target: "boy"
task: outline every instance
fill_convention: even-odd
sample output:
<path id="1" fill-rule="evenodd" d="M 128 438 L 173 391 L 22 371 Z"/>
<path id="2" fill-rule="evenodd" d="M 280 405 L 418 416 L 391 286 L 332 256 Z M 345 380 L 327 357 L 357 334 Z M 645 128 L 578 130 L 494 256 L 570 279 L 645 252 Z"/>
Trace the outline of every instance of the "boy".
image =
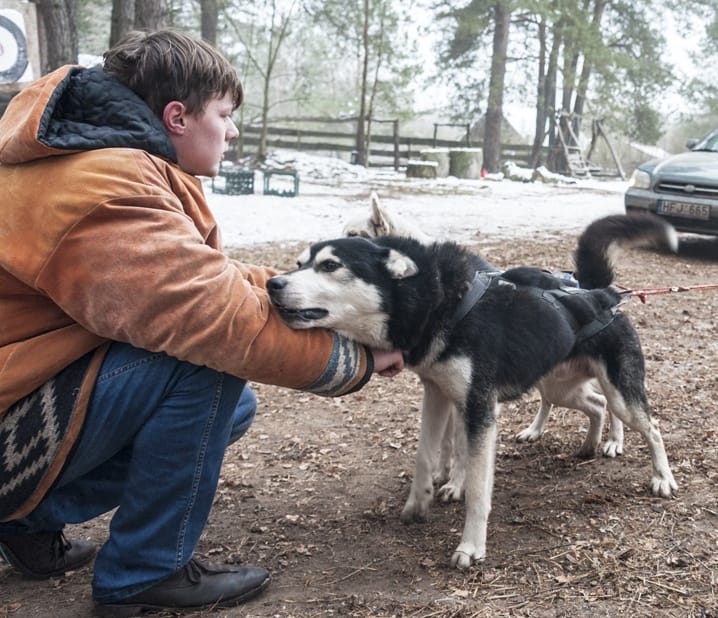
<path id="1" fill-rule="evenodd" d="M 181 32 L 132 33 L 105 54 L 103 68 L 62 67 L 16 95 L 0 121 L 0 438 L 0 550 L 7 562 L 30 577 L 47 578 L 89 563 L 96 552 L 92 543 L 67 541 L 61 532 L 65 524 L 85 521 L 116 507 L 107 541 L 96 555 L 92 592 L 99 615 L 129 616 L 148 608 L 188 608 L 235 605 L 258 594 L 270 580 L 261 567 L 206 566 L 192 555 L 210 510 L 226 446 L 247 431 L 257 406 L 246 379 L 335 396 L 361 389 L 373 371 L 392 376 L 403 364 L 397 353 L 372 351 L 325 330 L 291 331 L 268 302 L 264 287 L 273 270 L 233 262 L 222 252 L 219 232 L 196 175 L 216 176 L 228 142 L 239 134 L 230 116 L 244 98 L 234 67 L 212 47 Z"/>

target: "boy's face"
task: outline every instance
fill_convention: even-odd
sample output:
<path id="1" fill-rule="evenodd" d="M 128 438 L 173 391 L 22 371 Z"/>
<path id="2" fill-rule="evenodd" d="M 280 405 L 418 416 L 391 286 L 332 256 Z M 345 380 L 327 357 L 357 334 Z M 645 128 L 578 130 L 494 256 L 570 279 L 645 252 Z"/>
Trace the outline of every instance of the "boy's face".
<path id="1" fill-rule="evenodd" d="M 221 98 L 210 100 L 203 111 L 192 114 L 187 113 L 182 104 L 178 102 L 168 103 L 168 108 L 173 105 L 177 105 L 168 126 L 167 113 L 165 117 L 165 124 L 176 150 L 179 166 L 185 171 L 194 175 L 214 176 L 218 174 L 221 161 L 230 141 L 240 134 L 230 116 L 234 108 L 232 96 L 228 94 Z"/>

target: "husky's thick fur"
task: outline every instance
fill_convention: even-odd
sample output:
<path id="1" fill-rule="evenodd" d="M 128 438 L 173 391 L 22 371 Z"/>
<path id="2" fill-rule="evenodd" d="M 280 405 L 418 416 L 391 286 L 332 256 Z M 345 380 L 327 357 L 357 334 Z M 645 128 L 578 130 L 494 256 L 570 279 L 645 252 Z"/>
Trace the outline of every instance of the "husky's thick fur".
<path id="1" fill-rule="evenodd" d="M 561 280 L 541 270 L 523 266 L 500 273 L 486 272 L 486 261 L 454 244 L 445 242 L 425 245 L 411 238 L 385 237 L 376 239 L 344 238 L 313 244 L 300 258 L 300 268 L 268 281 L 269 296 L 289 325 L 295 328 L 327 327 L 375 348 L 402 350 L 408 366 L 419 375 L 425 387 L 419 445 L 411 491 L 401 517 L 406 522 L 425 519 L 434 492 L 432 479 L 440 441 L 452 409 L 458 410 L 463 431 L 456 431 L 466 466 L 465 482 L 466 520 L 461 541 L 452 556 L 452 564 L 462 569 L 485 557 L 487 529 L 493 484 L 497 418 L 501 402 L 517 398 L 561 366 L 571 373 L 574 386 L 596 379 L 612 413 L 645 438 L 652 460 L 651 492 L 669 498 L 677 487 L 670 469 L 659 430 L 650 417 L 644 385 L 644 362 L 638 336 L 627 317 L 617 309 L 623 295 L 609 287 L 587 291 L 563 286 Z M 603 282 L 612 273 L 607 251 L 577 251 L 578 272 Z"/>
<path id="2" fill-rule="evenodd" d="M 577 452 L 577 457 L 588 458 L 595 456 L 602 435 L 605 417 L 606 401 L 595 381 L 575 380 L 575 372 L 581 368 L 574 364 L 570 366 L 560 366 L 537 383 L 536 387 L 541 397 L 540 407 L 530 426 L 516 434 L 515 439 L 520 442 L 536 441 L 542 436 L 551 411 L 554 406 L 570 408 L 585 412 L 589 419 L 589 429 L 583 443 Z M 425 233 L 412 220 L 384 208 L 380 203 L 377 193 L 372 191 L 370 198 L 370 215 L 354 218 L 344 225 L 343 234 L 349 237 L 377 238 L 387 236 L 397 236 L 411 238 L 428 245 L 437 241 Z M 438 494 L 443 501 L 460 500 L 463 495 L 464 468 L 458 452 L 454 448 L 454 420 L 450 417 L 442 442 L 440 455 L 434 475 L 435 481 L 441 485 Z M 613 457 L 623 454 L 623 429 L 619 420 L 610 424 L 609 434 L 603 448 L 604 456 Z M 499 269 L 484 260 L 485 270 L 494 271 Z"/>

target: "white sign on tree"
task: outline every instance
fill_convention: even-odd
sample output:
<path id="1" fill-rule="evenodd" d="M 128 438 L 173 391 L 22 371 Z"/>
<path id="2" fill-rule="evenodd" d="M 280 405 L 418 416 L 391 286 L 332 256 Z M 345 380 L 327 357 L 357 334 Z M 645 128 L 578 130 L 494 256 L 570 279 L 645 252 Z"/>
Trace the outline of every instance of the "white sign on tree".
<path id="1" fill-rule="evenodd" d="M 34 5 L 28 3 L 8 2 L 0 2 L 0 86 L 15 84 L 19 85 L 30 82 L 39 77 L 37 34 Z"/>

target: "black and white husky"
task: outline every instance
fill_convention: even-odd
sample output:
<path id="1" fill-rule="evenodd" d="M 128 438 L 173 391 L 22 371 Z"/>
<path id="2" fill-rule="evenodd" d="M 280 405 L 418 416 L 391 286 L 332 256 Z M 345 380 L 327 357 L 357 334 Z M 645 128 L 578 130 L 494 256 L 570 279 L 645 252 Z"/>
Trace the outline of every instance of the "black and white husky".
<path id="1" fill-rule="evenodd" d="M 520 442 L 534 442 L 542 436 L 551 411 L 555 407 L 563 407 L 583 411 L 589 419 L 589 427 L 584 440 L 576 454 L 579 458 L 591 458 L 595 456 L 601 438 L 606 417 L 606 400 L 595 380 L 576 379 L 576 366 L 566 366 L 562 364 L 543 378 L 535 385 L 541 398 L 539 409 L 530 425 L 516 434 L 515 439 Z M 424 232 L 416 223 L 404 216 L 390 211 L 382 206 L 376 192 L 371 192 L 369 214 L 353 218 L 344 225 L 343 235 L 351 237 L 377 238 L 387 236 L 411 237 L 428 246 L 437 240 Z M 442 441 L 434 479 L 439 486 L 438 495 L 442 501 L 459 500 L 463 497 L 463 485 L 465 473 L 462 454 L 458 449 L 461 441 L 454 438 L 457 421 L 450 415 Z M 605 456 L 612 457 L 623 454 L 623 427 L 620 420 L 612 418 L 602 451 Z M 624 234 L 617 236 L 612 228 L 608 242 L 615 243 L 621 240 L 623 245 L 628 244 Z M 646 240 L 642 234 L 631 244 L 643 244 Z M 498 270 L 485 260 L 482 266 L 487 270 Z M 605 234 L 591 234 L 591 236 L 604 238 Z M 660 236 L 664 236 L 662 229 Z"/>
<path id="2" fill-rule="evenodd" d="M 589 420 L 589 427 L 584 440 L 576 454 L 579 458 L 593 458 L 597 452 L 606 418 L 610 419 L 607 438 L 601 452 L 609 458 L 624 454 L 623 425 L 620 419 L 612 416 L 606 409 L 606 400 L 596 379 L 587 379 L 576 363 L 560 365 L 535 384 L 541 398 L 540 407 L 530 425 L 516 434 L 515 439 L 520 442 L 536 441 L 542 436 L 551 411 L 555 407 L 563 407 L 584 412 Z M 657 217 L 647 218 L 640 214 L 637 219 L 633 216 L 615 216 L 599 219 L 587 228 L 578 240 L 577 251 L 581 254 L 596 253 L 609 255 L 611 261 L 622 250 L 638 246 L 653 245 L 668 251 L 677 252 L 678 237 L 672 226 Z M 351 219 L 344 225 L 343 234 L 350 237 L 357 236 L 371 239 L 386 236 L 398 236 L 412 238 L 428 246 L 437 240 L 427 234 L 413 221 L 382 206 L 375 191 L 370 197 L 370 210 L 368 214 Z M 450 417 L 442 442 L 434 478 L 439 486 L 438 495 L 442 501 L 459 500 L 463 497 L 464 466 L 459 440 L 454 439 L 456 420 Z M 577 275 L 586 279 L 577 282 L 582 288 L 596 287 L 595 277 L 585 270 Z M 609 285 L 613 275 L 602 274 L 603 285 Z M 485 260 L 482 266 L 487 270 L 498 270 Z M 596 262 L 586 257 L 581 257 L 584 262 Z"/>
<path id="3" fill-rule="evenodd" d="M 269 295 L 287 323 L 294 328 L 327 327 L 375 348 L 402 350 L 408 365 L 424 383 L 424 402 L 415 471 L 409 497 L 400 517 L 406 522 L 425 519 L 433 496 L 432 474 L 439 451 L 439 444 L 452 409 L 457 410 L 463 422 L 462 442 L 466 465 L 465 491 L 466 517 L 462 540 L 452 555 L 451 564 L 462 569 L 485 557 L 487 528 L 493 485 L 497 419 L 501 403 L 519 397 L 560 366 L 574 373 L 576 384 L 596 379 L 612 414 L 640 433 L 647 442 L 652 462 L 651 492 L 668 499 L 677 488 L 671 472 L 660 433 L 649 412 L 644 385 L 644 361 L 638 336 L 627 317 L 617 309 L 623 295 L 609 286 L 613 273 L 607 251 L 577 252 L 578 273 L 600 289 L 586 290 L 564 286 L 559 278 L 536 268 L 520 267 L 500 273 L 488 270 L 485 260 L 449 241 L 425 245 L 413 239 L 389 236 L 375 239 L 345 238 L 315 243 L 299 258 L 300 268 L 269 280 Z"/>

